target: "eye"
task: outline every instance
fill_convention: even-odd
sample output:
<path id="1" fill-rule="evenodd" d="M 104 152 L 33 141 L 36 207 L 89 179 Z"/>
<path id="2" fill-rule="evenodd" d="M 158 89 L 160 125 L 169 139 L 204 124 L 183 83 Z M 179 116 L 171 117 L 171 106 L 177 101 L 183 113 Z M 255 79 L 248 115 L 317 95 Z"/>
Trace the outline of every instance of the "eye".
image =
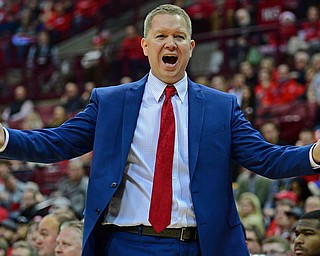
<path id="1" fill-rule="evenodd" d="M 177 35 L 179 36 L 176 36 L 176 38 L 183 40 L 185 39 L 185 37 L 181 35 Z"/>

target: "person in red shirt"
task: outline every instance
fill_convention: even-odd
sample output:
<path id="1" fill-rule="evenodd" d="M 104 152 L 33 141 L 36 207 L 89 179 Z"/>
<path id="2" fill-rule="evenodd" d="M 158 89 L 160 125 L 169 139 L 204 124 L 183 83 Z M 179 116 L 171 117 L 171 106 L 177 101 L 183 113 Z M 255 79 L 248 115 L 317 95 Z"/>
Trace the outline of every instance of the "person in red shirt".
<path id="1" fill-rule="evenodd" d="M 78 0 L 75 6 L 73 23 L 74 29 L 73 33 L 82 32 L 80 31 L 88 28 L 92 25 L 94 24 L 94 20 L 99 10 L 99 5 L 98 1 L 94 0 Z"/>
<path id="2" fill-rule="evenodd" d="M 304 86 L 299 84 L 293 79 L 291 79 L 290 74 L 289 66 L 286 64 L 280 64 L 277 69 L 277 77 L 276 86 L 272 88 L 272 97 L 273 95 L 272 103 L 275 104 L 283 104 L 290 103 L 294 101 L 304 94 L 305 90 Z"/>
<path id="3" fill-rule="evenodd" d="M 48 18 L 45 24 L 45 28 L 50 31 L 52 36 L 53 42 L 58 42 L 68 37 L 70 31 L 72 18 L 72 14 L 66 11 L 62 2 L 55 2 L 53 7 L 54 9 L 53 11 Z"/>
<path id="4" fill-rule="evenodd" d="M 122 41 L 120 47 L 118 51 L 118 60 L 120 65 L 121 71 L 120 77 L 128 76 L 135 80 L 136 79 L 141 78 L 144 73 L 148 70 L 148 63 L 146 57 L 145 57 L 141 48 L 141 43 L 142 35 L 138 34 L 136 29 L 134 25 L 130 25 L 125 28 L 126 36 Z"/>

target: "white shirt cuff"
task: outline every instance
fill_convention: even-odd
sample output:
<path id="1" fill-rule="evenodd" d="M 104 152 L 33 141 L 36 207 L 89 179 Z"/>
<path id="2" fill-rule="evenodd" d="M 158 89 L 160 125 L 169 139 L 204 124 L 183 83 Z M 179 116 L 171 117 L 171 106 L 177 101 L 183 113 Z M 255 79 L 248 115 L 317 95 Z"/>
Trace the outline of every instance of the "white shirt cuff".
<path id="1" fill-rule="evenodd" d="M 9 134 L 7 129 L 3 127 L 3 129 L 5 133 L 5 140 L 4 145 L 0 148 L 0 152 L 2 152 L 6 149 L 9 139 Z"/>
<path id="2" fill-rule="evenodd" d="M 311 166 L 315 169 L 318 168 L 320 168 L 320 165 L 315 162 L 312 155 L 313 147 L 314 149 L 315 143 L 310 149 L 309 154 L 309 158 Z"/>

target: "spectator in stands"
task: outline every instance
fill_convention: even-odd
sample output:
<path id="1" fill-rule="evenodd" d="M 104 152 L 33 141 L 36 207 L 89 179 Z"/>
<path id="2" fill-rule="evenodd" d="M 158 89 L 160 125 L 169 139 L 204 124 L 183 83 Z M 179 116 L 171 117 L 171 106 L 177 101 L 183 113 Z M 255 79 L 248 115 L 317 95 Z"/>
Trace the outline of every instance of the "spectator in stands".
<path id="1" fill-rule="evenodd" d="M 52 39 L 53 43 L 57 43 L 61 41 L 62 40 L 67 39 L 69 35 L 70 37 L 70 32 L 72 21 L 72 13 L 68 10 L 65 7 L 63 2 L 61 1 L 54 1 L 53 4 L 53 10 L 49 15 L 44 23 L 45 29 L 49 31 Z"/>
<path id="2" fill-rule="evenodd" d="M 234 25 L 234 18 L 233 20 L 235 10 L 237 5 L 237 2 L 232 0 L 221 0 L 219 1 L 213 1 L 214 3 L 214 7 L 211 16 L 211 30 L 214 31 L 218 31 L 220 30 L 232 28 Z"/>
<path id="3" fill-rule="evenodd" d="M 266 69 L 271 75 L 271 80 L 276 80 L 277 78 L 277 72 L 275 64 L 275 59 L 270 56 L 266 56 L 262 58 L 259 64 L 259 70 L 264 69 Z"/>
<path id="4" fill-rule="evenodd" d="M 26 116 L 23 121 L 21 127 L 22 129 L 27 130 L 40 129 L 44 127 L 44 123 L 43 122 L 40 113 L 35 110 L 34 110 Z"/>
<path id="5" fill-rule="evenodd" d="M 311 60 L 311 65 L 314 69 L 316 73 L 315 74 L 311 82 L 309 87 L 310 91 L 310 93 L 313 97 L 317 103 L 318 107 L 317 112 L 317 120 L 316 125 L 319 125 L 320 115 L 320 53 L 316 53 L 312 55 Z"/>
<path id="6" fill-rule="evenodd" d="M 293 59 L 294 57 L 293 69 L 290 73 L 291 77 L 292 78 L 296 80 L 298 84 L 305 86 L 307 82 L 306 79 L 306 72 L 310 62 L 310 55 L 305 51 L 300 50 L 295 53 Z"/>
<path id="7" fill-rule="evenodd" d="M 272 89 L 276 86 L 275 82 L 272 78 L 270 71 L 265 68 L 261 68 L 258 73 L 258 82 L 255 86 L 254 88 L 255 100 L 255 104 L 257 109 L 257 113 L 258 117 L 262 117 L 264 109 L 269 107 L 272 103 Z"/>
<path id="8" fill-rule="evenodd" d="M 215 75 L 217 76 L 213 76 L 210 81 L 208 86 L 215 89 L 225 92 L 227 92 L 228 88 L 228 86 L 225 78 L 223 77 L 225 76 L 219 75 Z"/>
<path id="9" fill-rule="evenodd" d="M 302 23 L 301 28 L 299 31 L 299 36 L 307 43 L 308 47 L 308 51 L 311 55 L 319 51 L 320 43 L 320 24 L 319 11 L 319 7 L 314 5 L 312 5 L 308 7 L 307 12 L 307 20 Z"/>
<path id="10" fill-rule="evenodd" d="M 299 133 L 299 136 L 297 142 L 296 140 L 296 145 L 301 146 L 307 145 L 315 142 L 315 138 L 314 131 L 311 129 L 310 129 L 304 128 L 306 129 L 302 129 Z"/>
<path id="11" fill-rule="evenodd" d="M 261 210 L 261 205 L 259 199 L 254 193 L 249 192 L 245 192 L 240 194 L 238 199 L 237 202 L 237 206 L 241 222 L 245 226 L 254 226 L 258 229 L 257 230 L 261 235 L 265 233 L 265 229 L 264 225 L 263 214 Z"/>
<path id="12" fill-rule="evenodd" d="M 277 69 L 277 79 L 276 84 L 274 88 L 272 88 L 272 93 L 271 98 L 272 104 L 278 104 L 280 105 L 293 102 L 303 95 L 305 91 L 304 87 L 300 85 L 294 80 L 290 77 L 290 70 L 288 65 L 286 64 L 280 64 Z"/>
<path id="13" fill-rule="evenodd" d="M 246 60 L 250 45 L 252 43 L 251 40 L 255 40 L 253 36 L 249 36 L 249 32 L 248 27 L 252 25 L 252 20 L 248 9 L 240 8 L 235 11 L 234 20 L 235 26 L 239 32 L 236 37 L 228 40 L 227 44 L 227 48 L 228 54 L 225 59 L 228 59 L 228 65 L 230 69 L 234 71 L 238 69 L 240 63 Z"/>
<path id="14" fill-rule="evenodd" d="M 190 17 L 190 18 L 192 22 L 192 29 L 194 33 L 199 33 L 208 32 L 212 30 L 211 25 L 211 20 L 214 9 L 214 6 L 213 1 L 207 0 L 196 0 L 195 2 L 185 8 L 186 11 Z"/>
<path id="15" fill-rule="evenodd" d="M 306 86 L 305 84 L 306 89 L 306 93 L 305 96 L 308 102 L 316 105 L 317 107 L 317 102 L 316 93 L 313 87 L 312 88 L 312 83 L 316 73 L 316 71 L 310 64 L 306 69 L 305 76 Z"/>
<path id="16" fill-rule="evenodd" d="M 240 106 L 241 106 L 242 102 L 243 94 L 244 87 L 246 86 L 245 82 L 245 78 L 243 74 L 239 73 L 235 73 L 233 76 L 228 89 L 228 93 L 235 95 L 237 97 L 237 101 Z"/>
<path id="17" fill-rule="evenodd" d="M 282 52 L 285 54 L 288 53 L 288 42 L 289 40 L 297 35 L 297 27 L 296 23 L 297 19 L 295 14 L 293 12 L 289 11 L 283 11 L 279 16 L 279 30 L 277 35 L 279 40 L 274 42 L 277 48 Z M 291 54 L 294 54 L 295 50 L 298 50 L 299 48 L 291 50 Z M 277 40 L 275 37 L 273 40 Z"/>
<path id="18" fill-rule="evenodd" d="M 13 243 L 12 247 L 11 256 L 37 256 L 37 252 L 36 251 L 27 241 L 24 241 L 20 240 L 22 241 L 18 241 L 14 243 Z"/>
<path id="19" fill-rule="evenodd" d="M 82 247 L 83 229 L 83 222 L 79 220 L 74 220 L 76 221 L 68 221 L 62 224 L 60 231 L 56 240 L 57 242 L 55 249 L 55 256 L 81 256 Z"/>
<path id="20" fill-rule="evenodd" d="M 20 127 L 21 129 L 21 124 L 28 114 L 29 114 L 33 111 L 34 107 L 32 100 L 28 99 L 28 97 L 26 87 L 20 85 L 15 88 L 14 93 L 14 100 L 10 105 L 5 108 L 2 114 L 2 118 L 3 122 L 12 127 Z"/>
<path id="21" fill-rule="evenodd" d="M 38 254 L 38 256 L 53 256 L 56 244 L 56 240 L 59 232 L 60 227 L 64 222 L 73 220 L 74 218 L 68 214 L 62 213 L 53 213 L 46 215 L 39 223 L 38 229 L 39 233 L 39 234 L 36 241 L 36 246 Z"/>
<path id="22" fill-rule="evenodd" d="M 25 239 L 35 250 L 36 248 L 36 242 L 39 235 L 38 228 L 38 226 L 40 219 L 37 221 L 33 220 L 28 223 L 27 234 Z"/>
<path id="23" fill-rule="evenodd" d="M 320 210 L 316 210 L 305 214 L 300 218 L 295 229 L 295 233 L 296 237 L 294 241 L 294 251 L 296 255 L 301 256 L 313 256 L 320 255 L 320 245 L 319 247 L 320 241 Z"/>
<path id="24" fill-rule="evenodd" d="M 311 195 L 313 196 L 309 196 L 306 200 L 304 206 L 304 212 L 306 213 L 316 210 L 320 210 L 320 198 L 319 196 Z"/>
<path id="25" fill-rule="evenodd" d="M 82 94 L 81 93 L 81 98 L 83 102 L 83 105 L 86 106 L 89 102 L 91 95 L 92 91 L 96 86 L 96 84 L 95 83 L 91 81 L 86 81 L 88 82 L 85 82 L 84 86 L 84 90 Z"/>
<path id="26" fill-rule="evenodd" d="M 25 62 L 29 48 L 34 41 L 35 41 L 36 29 L 37 22 L 36 21 L 32 15 L 32 10 L 29 8 L 23 8 L 21 11 L 20 24 L 16 31 L 16 32 L 12 37 L 11 41 L 15 48 L 16 52 L 16 60 L 18 65 L 20 65 Z"/>
<path id="27" fill-rule="evenodd" d="M 236 180 L 237 187 L 236 192 L 236 197 L 238 200 L 242 193 L 246 192 L 250 192 L 255 194 L 258 198 L 261 206 L 263 208 L 272 191 L 271 188 L 272 180 L 256 174 L 242 167 L 241 171 Z"/>
<path id="28" fill-rule="evenodd" d="M 0 222 L 0 238 L 4 238 L 7 241 L 8 245 L 8 250 L 11 251 L 12 244 L 16 241 L 17 224 L 12 220 L 11 219 L 7 219 Z"/>
<path id="29" fill-rule="evenodd" d="M 27 235 L 28 230 L 29 220 L 23 216 L 18 216 L 14 221 L 16 222 L 17 226 L 17 231 L 15 237 L 16 237 L 16 241 L 23 240 L 25 240 Z"/>
<path id="30" fill-rule="evenodd" d="M 111 74 L 113 71 L 113 67 L 115 55 L 115 50 L 111 40 L 111 35 L 109 31 L 105 29 L 103 29 L 96 34 L 93 38 L 91 44 L 92 42 L 92 47 L 86 52 L 83 55 L 80 62 L 83 69 L 83 75 L 85 81 L 91 81 L 100 86 L 104 85 L 107 79 L 112 80 L 115 75 Z"/>
<path id="31" fill-rule="evenodd" d="M 255 110 L 254 101 L 254 96 L 251 89 L 248 85 L 246 85 L 243 87 L 242 98 L 242 102 L 240 107 L 244 114 L 246 119 L 253 123 L 254 120 L 254 114 Z"/>
<path id="32" fill-rule="evenodd" d="M 85 206 L 86 195 L 87 193 L 88 177 L 85 173 L 85 170 L 82 162 L 80 158 L 76 158 L 69 161 L 67 169 L 67 177 L 60 182 L 58 188 L 58 192 L 57 190 L 58 195 L 65 197 L 69 199 L 71 203 L 71 207 L 74 212 L 79 219 L 82 219 L 83 213 Z"/>
<path id="33" fill-rule="evenodd" d="M 93 25 L 94 25 L 95 17 L 98 16 L 99 12 L 99 1 L 89 0 L 77 0 L 75 4 L 73 13 L 73 17 L 72 24 L 73 22 L 72 29 L 72 33 L 75 34 L 83 31 Z"/>
<path id="34" fill-rule="evenodd" d="M 258 230 L 255 226 L 246 226 L 244 225 L 247 245 L 249 252 L 251 255 L 256 254 L 260 254 L 261 252 L 261 242 L 264 237 L 262 233 L 261 235 Z"/>
<path id="35" fill-rule="evenodd" d="M 141 48 L 141 41 L 142 37 L 137 31 L 135 26 L 130 25 L 125 28 L 125 35 L 124 39 L 120 42 L 120 47 L 118 50 L 118 56 L 119 64 L 121 71 L 120 77 L 125 76 L 130 76 L 134 80 L 141 78 L 144 73 L 149 69 L 149 66 L 146 57 L 145 57 Z"/>
<path id="36" fill-rule="evenodd" d="M 63 94 L 60 98 L 60 103 L 65 109 L 68 117 L 70 117 L 74 115 L 82 109 L 83 109 L 84 106 L 82 101 L 80 97 L 79 96 L 79 89 L 77 84 L 73 82 L 68 82 L 65 86 Z"/>
<path id="37" fill-rule="evenodd" d="M 54 107 L 51 119 L 48 122 L 46 126 L 46 127 L 51 128 L 60 126 L 63 123 L 67 120 L 67 115 L 66 110 L 63 106 L 59 105 L 58 105 Z"/>
<path id="38" fill-rule="evenodd" d="M 19 215 L 20 203 L 22 196 L 25 183 L 22 182 L 13 176 L 12 173 L 1 173 L 1 176 L 3 180 L 3 184 L 0 184 L 0 190 L 1 200 L 5 207 L 8 209 L 10 218 L 14 218 L 18 216 Z"/>
<path id="39" fill-rule="evenodd" d="M 290 213 L 295 203 L 290 199 L 285 198 L 277 199 L 274 217 L 268 226 L 265 235 L 267 236 L 265 237 L 276 236 L 280 236 L 288 240 L 290 240 L 292 226 L 289 217 L 287 214 L 289 211 Z"/>
<path id="40" fill-rule="evenodd" d="M 40 92 L 47 92 L 54 87 L 54 78 L 55 78 L 54 74 L 57 69 L 58 61 L 57 48 L 52 44 L 49 32 L 45 30 L 43 30 L 39 32 L 38 31 L 36 43 L 32 45 L 28 53 L 27 60 L 27 67 L 30 79 L 33 79 L 36 84 L 35 90 L 40 90 Z"/>
<path id="41" fill-rule="evenodd" d="M 304 207 L 305 201 L 308 197 L 312 195 L 308 187 L 308 183 L 306 179 L 302 177 L 296 177 L 292 179 L 291 178 L 290 186 L 290 190 L 294 192 L 297 195 L 297 199 L 296 206 L 300 207 L 302 210 Z"/>
<path id="42" fill-rule="evenodd" d="M 249 86 L 252 92 L 253 92 L 254 87 L 256 86 L 258 81 L 258 77 L 252 64 L 248 61 L 244 61 L 240 63 L 239 68 L 240 73 L 244 75 L 245 79 L 245 83 Z"/>
<path id="43" fill-rule="evenodd" d="M 31 221 L 34 217 L 43 215 L 46 213 L 41 212 L 41 209 L 36 205 L 42 201 L 39 200 L 43 200 L 43 196 L 41 194 L 39 190 L 35 190 L 31 188 L 25 188 L 23 192 L 22 198 L 20 202 L 20 216 L 26 217 L 25 218 L 29 221 Z"/>
<path id="44" fill-rule="evenodd" d="M 291 255 L 290 250 L 290 244 L 288 240 L 279 236 L 270 236 L 272 237 L 268 237 L 262 240 L 262 253 L 266 255 L 290 256 Z"/>

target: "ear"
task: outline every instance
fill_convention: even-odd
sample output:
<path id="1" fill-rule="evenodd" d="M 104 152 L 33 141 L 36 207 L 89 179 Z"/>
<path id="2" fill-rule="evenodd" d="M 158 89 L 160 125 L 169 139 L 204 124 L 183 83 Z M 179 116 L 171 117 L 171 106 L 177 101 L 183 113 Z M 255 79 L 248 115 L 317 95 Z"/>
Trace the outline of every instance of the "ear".
<path id="1" fill-rule="evenodd" d="M 192 56 L 193 50 L 195 46 L 195 40 L 191 40 L 190 43 L 190 59 Z"/>
<path id="2" fill-rule="evenodd" d="M 144 55 L 147 56 L 148 56 L 148 50 L 146 49 L 148 49 L 146 40 L 147 39 L 143 38 L 141 40 L 141 46 L 143 50 Z"/>

